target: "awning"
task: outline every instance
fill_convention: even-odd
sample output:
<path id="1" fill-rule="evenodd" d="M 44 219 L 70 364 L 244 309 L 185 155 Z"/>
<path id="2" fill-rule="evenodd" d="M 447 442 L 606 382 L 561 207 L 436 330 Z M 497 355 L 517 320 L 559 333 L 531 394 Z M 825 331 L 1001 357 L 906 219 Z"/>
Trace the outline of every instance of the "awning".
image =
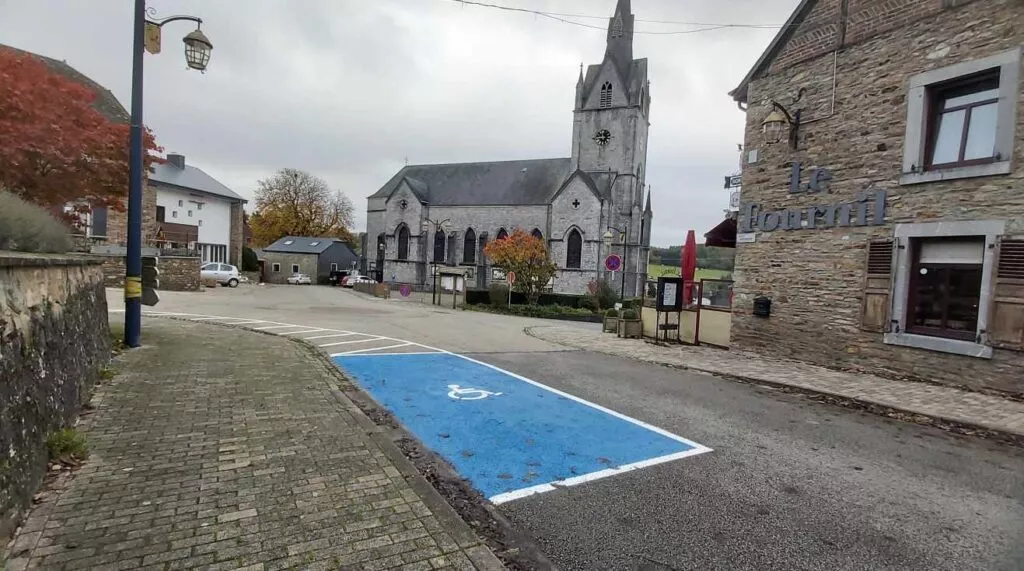
<path id="1" fill-rule="evenodd" d="M 725 247 L 734 248 L 736 245 L 737 223 L 736 219 L 730 217 L 725 219 L 704 235 L 706 240 L 704 245 L 715 247 Z"/>

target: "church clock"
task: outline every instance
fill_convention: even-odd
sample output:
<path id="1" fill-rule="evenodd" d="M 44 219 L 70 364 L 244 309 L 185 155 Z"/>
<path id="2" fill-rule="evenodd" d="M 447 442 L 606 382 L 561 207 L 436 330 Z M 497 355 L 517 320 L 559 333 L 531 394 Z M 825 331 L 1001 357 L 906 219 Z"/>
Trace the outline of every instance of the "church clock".
<path id="1" fill-rule="evenodd" d="M 611 140 L 612 136 L 609 130 L 605 129 L 600 129 L 594 135 L 593 139 L 598 145 L 603 146 L 607 145 Z"/>

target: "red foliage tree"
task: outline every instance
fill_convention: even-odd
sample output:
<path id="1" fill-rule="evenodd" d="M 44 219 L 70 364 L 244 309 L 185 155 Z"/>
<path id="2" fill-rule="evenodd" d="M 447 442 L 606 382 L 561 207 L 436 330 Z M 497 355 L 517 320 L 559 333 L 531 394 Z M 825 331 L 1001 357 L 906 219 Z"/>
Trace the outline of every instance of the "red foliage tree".
<path id="1" fill-rule="evenodd" d="M 60 206 L 69 202 L 87 203 L 80 211 L 94 207 L 105 206 L 120 211 L 124 209 L 128 191 L 128 152 L 129 126 L 110 120 L 92 106 L 96 96 L 92 89 L 64 77 L 33 56 L 0 47 L 0 186 L 32 202 L 47 207 Z M 146 169 L 155 159 L 147 151 L 160 151 L 148 129 L 144 135 L 144 161 Z"/>

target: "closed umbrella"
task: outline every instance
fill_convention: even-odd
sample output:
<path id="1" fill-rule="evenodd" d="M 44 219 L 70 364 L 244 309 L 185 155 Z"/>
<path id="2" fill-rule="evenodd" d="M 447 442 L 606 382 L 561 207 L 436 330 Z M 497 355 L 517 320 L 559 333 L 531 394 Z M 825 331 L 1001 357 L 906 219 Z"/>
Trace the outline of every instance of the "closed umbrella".
<path id="1" fill-rule="evenodd" d="M 693 298 L 692 290 L 697 264 L 697 248 L 694 230 L 689 230 L 687 236 L 686 241 L 681 252 L 681 276 L 684 281 L 684 287 L 683 292 L 685 302 L 688 306 Z"/>

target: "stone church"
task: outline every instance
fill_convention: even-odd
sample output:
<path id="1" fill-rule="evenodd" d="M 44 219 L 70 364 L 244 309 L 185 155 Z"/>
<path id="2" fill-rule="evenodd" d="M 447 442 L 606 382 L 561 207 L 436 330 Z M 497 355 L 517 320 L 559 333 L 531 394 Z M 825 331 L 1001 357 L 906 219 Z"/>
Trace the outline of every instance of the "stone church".
<path id="1" fill-rule="evenodd" d="M 650 100 L 647 59 L 634 59 L 632 45 L 634 22 L 629 0 L 619 0 L 608 26 L 606 51 L 602 62 L 581 70 L 575 92 L 571 157 L 563 158 L 405 166 L 368 199 L 364 269 L 380 281 L 428 285 L 436 265 L 464 266 L 469 287 L 486 287 L 493 280 L 503 279 L 501 271 L 491 267 L 483 253 L 484 245 L 520 228 L 544 240 L 558 271 L 550 286 L 555 293 L 583 294 L 593 279 L 604 279 L 628 296 L 639 295 L 646 275 L 652 216 L 649 192 L 645 197 L 644 181 L 649 123 Z M 623 268 L 613 273 L 604 269 L 608 254 L 619 254 Z M 614 239 L 606 246 L 603 237 L 609 230 Z"/>

